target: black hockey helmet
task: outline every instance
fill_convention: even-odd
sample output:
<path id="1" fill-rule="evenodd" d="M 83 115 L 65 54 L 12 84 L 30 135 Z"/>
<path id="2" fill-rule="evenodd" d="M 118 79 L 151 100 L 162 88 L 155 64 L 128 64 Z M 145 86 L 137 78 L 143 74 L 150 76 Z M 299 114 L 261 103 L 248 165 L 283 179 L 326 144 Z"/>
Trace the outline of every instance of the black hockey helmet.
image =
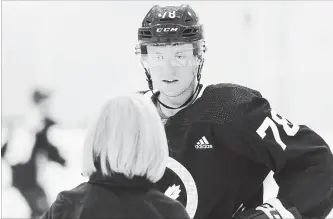
<path id="1" fill-rule="evenodd" d="M 203 26 L 199 22 L 199 18 L 195 11 L 188 5 L 184 5 L 178 6 L 171 6 L 161 7 L 157 5 L 153 6 L 147 14 L 143 20 L 142 25 L 138 30 L 138 39 L 140 43 L 175 43 L 173 42 L 182 43 L 188 43 L 204 39 L 203 32 Z"/>
<path id="2" fill-rule="evenodd" d="M 194 51 L 194 55 L 198 55 L 200 50 L 201 51 L 205 52 L 206 50 L 204 39 L 204 33 L 203 26 L 199 22 L 199 18 L 195 11 L 187 4 L 184 4 L 180 6 L 167 6 L 163 7 L 156 5 L 151 8 L 145 17 L 142 22 L 142 26 L 138 30 L 138 38 L 139 44 L 136 48 L 136 54 L 147 54 L 146 44 L 162 44 L 185 43 L 193 43 Z"/>

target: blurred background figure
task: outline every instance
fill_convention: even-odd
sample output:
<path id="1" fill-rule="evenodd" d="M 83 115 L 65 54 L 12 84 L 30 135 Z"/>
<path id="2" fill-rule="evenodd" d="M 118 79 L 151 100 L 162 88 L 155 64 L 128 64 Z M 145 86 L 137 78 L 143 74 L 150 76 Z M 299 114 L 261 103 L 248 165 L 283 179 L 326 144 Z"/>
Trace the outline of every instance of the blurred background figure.
<path id="1" fill-rule="evenodd" d="M 45 191 L 38 182 L 39 165 L 43 164 L 43 160 L 47 160 L 55 162 L 63 166 L 66 166 L 66 161 L 60 154 L 56 146 L 53 145 L 48 139 L 48 132 L 51 127 L 56 124 L 49 114 L 49 106 L 51 94 L 48 90 L 36 89 L 32 92 L 31 101 L 33 104 L 33 110 L 24 119 L 22 123 L 14 126 L 12 122 L 7 129 L 7 139 L 3 144 L 1 151 L 1 156 L 7 163 L 9 165 L 12 172 L 12 185 L 21 193 L 28 205 L 31 211 L 31 218 L 39 218 L 42 214 L 49 206 Z"/>

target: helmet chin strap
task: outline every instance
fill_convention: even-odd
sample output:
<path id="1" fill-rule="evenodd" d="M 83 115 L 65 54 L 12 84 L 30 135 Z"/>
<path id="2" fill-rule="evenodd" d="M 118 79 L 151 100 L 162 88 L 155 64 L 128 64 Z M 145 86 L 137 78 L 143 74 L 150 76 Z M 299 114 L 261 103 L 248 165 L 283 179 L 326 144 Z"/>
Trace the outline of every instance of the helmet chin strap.
<path id="1" fill-rule="evenodd" d="M 198 83 L 197 83 L 195 91 L 193 93 L 185 103 L 178 107 L 172 107 L 165 104 L 158 99 L 158 95 L 157 94 L 153 92 L 153 88 L 152 81 L 147 69 L 145 68 L 144 67 L 147 78 L 148 84 L 149 84 L 149 88 L 152 93 L 154 98 L 164 107 L 170 109 L 178 109 L 182 108 L 188 104 L 194 99 L 195 99 L 196 95 L 199 93 L 203 86 L 200 84 L 202 65 L 203 67 L 204 60 L 201 61 L 203 62 L 199 65 L 197 73 L 197 77 Z M 187 90 L 189 88 L 188 86 Z M 190 84 L 189 86 L 191 86 Z"/>

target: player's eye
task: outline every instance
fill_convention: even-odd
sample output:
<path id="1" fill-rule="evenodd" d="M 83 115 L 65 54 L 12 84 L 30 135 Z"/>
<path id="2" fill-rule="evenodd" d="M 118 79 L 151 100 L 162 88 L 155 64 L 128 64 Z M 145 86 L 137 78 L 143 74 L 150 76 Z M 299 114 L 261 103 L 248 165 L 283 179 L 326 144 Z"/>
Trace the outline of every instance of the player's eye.
<path id="1" fill-rule="evenodd" d="M 186 57 L 182 55 L 177 55 L 176 58 L 179 59 L 184 59 Z"/>
<path id="2" fill-rule="evenodd" d="M 165 58 L 161 55 L 156 55 L 154 58 L 157 60 L 163 60 Z"/>

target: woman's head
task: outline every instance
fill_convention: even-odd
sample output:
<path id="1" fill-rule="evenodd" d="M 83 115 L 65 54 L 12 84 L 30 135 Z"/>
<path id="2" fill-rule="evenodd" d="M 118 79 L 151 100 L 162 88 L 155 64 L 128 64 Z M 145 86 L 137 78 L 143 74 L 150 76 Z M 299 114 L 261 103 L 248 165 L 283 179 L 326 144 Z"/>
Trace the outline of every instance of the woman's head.
<path id="1" fill-rule="evenodd" d="M 155 107 L 150 99 L 138 94 L 131 94 L 114 97 L 108 100 L 102 108 L 97 120 L 89 130 L 86 137 L 84 153 L 84 174 L 89 175 L 97 170 L 93 162 L 98 162 L 102 172 L 105 175 L 110 175 L 114 172 L 121 173 L 130 178 L 134 176 L 144 176 L 153 182 L 158 181 L 163 175 L 168 155 L 168 150 L 165 132 L 162 123 Z"/>

